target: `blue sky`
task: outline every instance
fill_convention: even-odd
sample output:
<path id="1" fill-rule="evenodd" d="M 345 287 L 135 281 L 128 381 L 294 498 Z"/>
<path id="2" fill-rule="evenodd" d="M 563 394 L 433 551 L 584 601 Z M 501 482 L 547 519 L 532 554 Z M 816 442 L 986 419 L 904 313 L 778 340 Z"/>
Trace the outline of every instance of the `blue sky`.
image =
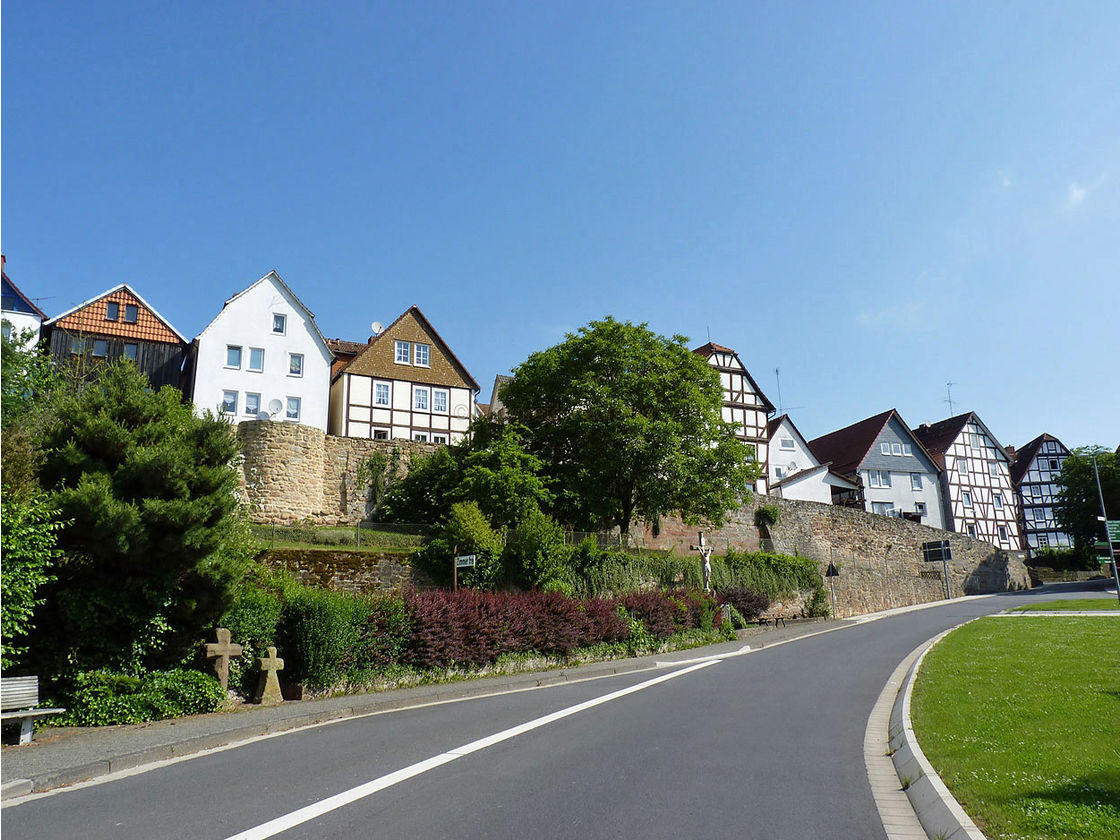
<path id="1" fill-rule="evenodd" d="M 774 403 L 779 367 L 783 402 L 809 438 L 894 406 L 912 426 L 947 416 L 946 383 L 952 380 L 955 409 L 977 411 L 1002 442 L 1021 445 L 1045 430 L 1073 445 L 1120 443 L 1120 49 L 1120 4 L 1110 3 L 738 3 L 5 3 L 3 10 L 3 247 L 12 279 L 52 315 L 121 282 L 129 282 L 187 336 L 197 335 L 230 295 L 275 268 L 310 307 L 327 336 L 365 340 L 372 320 L 390 321 L 411 304 L 418 304 L 489 394 L 493 378 L 587 322 L 608 315 L 735 348 Z"/>

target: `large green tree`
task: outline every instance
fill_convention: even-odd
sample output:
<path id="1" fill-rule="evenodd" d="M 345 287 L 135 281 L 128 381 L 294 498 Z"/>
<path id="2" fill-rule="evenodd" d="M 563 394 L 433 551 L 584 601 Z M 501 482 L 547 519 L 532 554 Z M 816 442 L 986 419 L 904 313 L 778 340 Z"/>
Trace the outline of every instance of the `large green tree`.
<path id="1" fill-rule="evenodd" d="M 1120 456 L 1100 446 L 1078 447 L 1062 464 L 1061 487 L 1055 513 L 1058 522 L 1064 531 L 1072 536 L 1078 553 L 1089 559 L 1093 553 L 1091 544 L 1104 538 L 1103 524 L 1097 520 L 1101 513 L 1100 497 L 1094 472 L 1092 455 L 1096 454 L 1096 461 L 1108 516 L 1112 519 L 1120 519 Z"/>
<path id="2" fill-rule="evenodd" d="M 587 325 L 561 343 L 529 357 L 502 390 L 502 401 L 511 418 L 526 427 L 528 448 L 541 459 L 557 490 L 556 513 L 563 522 L 584 527 L 616 526 L 625 534 L 636 519 L 655 524 L 662 515 L 676 513 L 688 522 L 707 520 L 719 525 L 728 511 L 741 505 L 760 472 L 751 448 L 734 437 L 731 426 L 720 419 L 723 396 L 717 374 L 704 359 L 687 349 L 685 337 L 665 338 L 646 327 L 608 318 Z"/>
<path id="3" fill-rule="evenodd" d="M 59 532 L 58 544 L 66 556 L 55 571 L 56 579 L 43 589 L 47 601 L 36 613 L 32 651 L 56 671 L 89 668 L 134 669 L 163 666 L 177 661 L 224 607 L 229 590 L 243 570 L 243 557 L 224 551 L 235 528 L 236 446 L 228 424 L 211 416 L 197 417 L 173 387 L 152 392 L 147 379 L 128 361 L 107 365 L 97 380 L 55 401 L 53 421 L 44 433 L 40 479 L 66 524 Z"/>

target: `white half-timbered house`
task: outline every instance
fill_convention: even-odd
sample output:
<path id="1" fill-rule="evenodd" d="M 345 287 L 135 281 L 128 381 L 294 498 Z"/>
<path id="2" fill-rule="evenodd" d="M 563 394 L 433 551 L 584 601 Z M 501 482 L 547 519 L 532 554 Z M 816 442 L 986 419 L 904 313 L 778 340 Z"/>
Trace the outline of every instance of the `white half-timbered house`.
<path id="1" fill-rule="evenodd" d="M 369 341 L 354 357 L 334 374 L 330 389 L 329 434 L 371 439 L 404 439 L 445 444 L 456 443 L 464 438 L 476 413 L 477 383 L 417 307 L 413 305 L 395 321 Z"/>
<path id="2" fill-rule="evenodd" d="M 1039 549 L 1072 547 L 1073 543 L 1071 536 L 1060 529 L 1055 517 L 1055 509 L 1061 484 L 1062 465 L 1071 453 L 1058 438 L 1044 433 L 1017 451 L 1010 470 L 1011 480 L 1018 499 L 1020 514 L 1019 522 L 1024 549 L 1033 552 Z"/>
<path id="3" fill-rule="evenodd" d="M 734 350 L 709 342 L 693 351 L 705 358 L 711 366 L 718 371 L 724 395 L 722 416 L 725 421 L 734 424 L 736 437 L 754 447 L 756 461 L 763 466 L 763 474 L 756 484 L 756 492 L 763 494 L 768 493 L 769 461 L 769 442 L 767 436 L 768 418 L 775 408 L 752 377 Z"/>
<path id="4" fill-rule="evenodd" d="M 941 481 L 945 502 L 948 529 L 979 539 L 1008 550 L 1019 550 L 1021 545 L 1017 499 L 1010 479 L 1010 458 L 993 434 L 973 411 L 929 425 L 921 425 L 914 432 L 941 469 Z"/>

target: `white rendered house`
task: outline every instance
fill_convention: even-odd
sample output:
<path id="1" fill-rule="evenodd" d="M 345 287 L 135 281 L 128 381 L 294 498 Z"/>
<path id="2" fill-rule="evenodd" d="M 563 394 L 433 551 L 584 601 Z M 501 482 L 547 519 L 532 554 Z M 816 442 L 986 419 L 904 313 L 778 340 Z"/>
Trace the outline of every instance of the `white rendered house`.
<path id="1" fill-rule="evenodd" d="M 326 431 L 332 355 L 310 312 L 274 270 L 245 289 L 227 300 L 222 310 L 193 342 L 190 364 L 191 398 L 198 412 L 208 409 L 227 416 L 235 422 L 259 419 L 298 423 Z"/>
<path id="2" fill-rule="evenodd" d="M 859 488 L 854 483 L 831 471 L 830 464 L 820 462 L 813 453 L 808 444 L 788 415 L 783 414 L 770 420 L 767 427 L 769 446 L 769 493 L 777 497 L 832 504 L 834 490 L 853 492 Z"/>
<path id="3" fill-rule="evenodd" d="M 3 267 L 4 258 L 0 257 L 0 276 L 2 276 L 2 311 L 3 333 L 5 338 L 17 337 L 30 332 L 27 347 L 33 347 L 38 343 L 42 323 L 46 318 L 45 314 L 11 281 Z"/>

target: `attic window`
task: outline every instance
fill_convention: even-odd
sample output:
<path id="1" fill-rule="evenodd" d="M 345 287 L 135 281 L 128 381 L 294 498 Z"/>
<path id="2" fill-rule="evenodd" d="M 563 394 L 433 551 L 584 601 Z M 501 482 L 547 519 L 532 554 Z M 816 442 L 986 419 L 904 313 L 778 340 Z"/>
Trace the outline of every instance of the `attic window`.
<path id="1" fill-rule="evenodd" d="M 111 321 L 115 321 L 119 320 L 119 312 L 120 306 L 118 302 L 107 302 L 106 309 L 106 320 Z"/>
<path id="2" fill-rule="evenodd" d="M 422 343 L 417 342 L 414 346 L 414 364 L 417 366 L 426 367 L 430 367 L 430 344 Z"/>
<path id="3" fill-rule="evenodd" d="M 784 450 L 795 450 L 795 445 L 793 439 L 789 438 L 780 438 L 780 448 Z"/>
<path id="4" fill-rule="evenodd" d="M 138 317 L 138 306 L 134 304 L 125 304 L 125 311 L 124 322 L 133 324 L 137 323 Z"/>
<path id="5" fill-rule="evenodd" d="M 395 363 L 400 364 L 411 364 L 411 342 L 398 340 L 395 343 Z"/>
<path id="6" fill-rule="evenodd" d="M 273 321 L 272 332 L 275 334 L 284 335 L 286 332 L 286 315 L 273 313 Z"/>

